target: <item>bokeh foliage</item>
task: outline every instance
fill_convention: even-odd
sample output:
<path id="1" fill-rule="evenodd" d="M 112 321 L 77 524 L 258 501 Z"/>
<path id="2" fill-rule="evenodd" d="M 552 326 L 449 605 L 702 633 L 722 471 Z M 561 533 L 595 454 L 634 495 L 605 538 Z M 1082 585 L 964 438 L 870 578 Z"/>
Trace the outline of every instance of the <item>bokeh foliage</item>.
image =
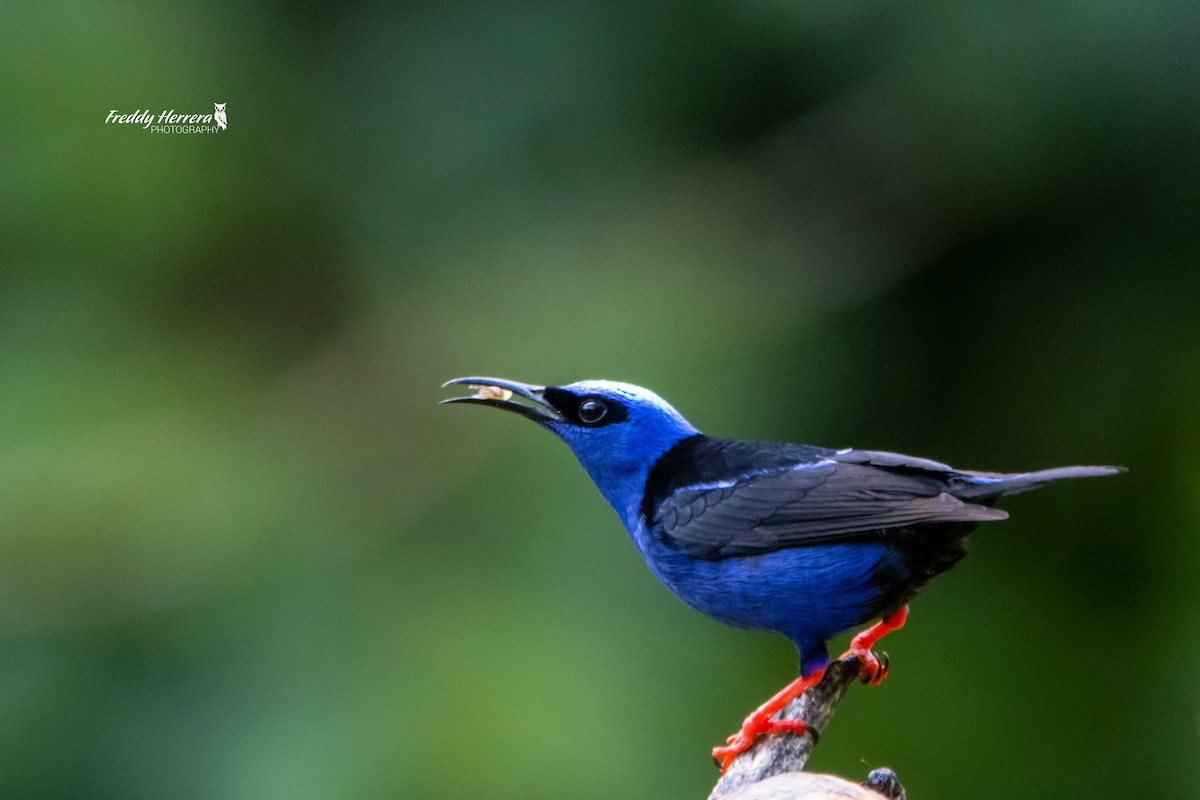
<path id="1" fill-rule="evenodd" d="M 0 355 L 0 782 L 4 796 L 57 798 L 702 797 L 715 778 L 705 752 L 794 670 L 786 642 L 722 627 L 686 609 L 657 585 L 567 450 L 519 419 L 436 405 L 442 379 L 478 372 L 547 383 L 602 376 L 653 386 L 709 433 L 899 450 L 990 470 L 1121 462 L 1129 473 L 1010 500 L 1011 519 L 975 536 L 972 556 L 915 602 L 910 628 L 888 640 L 894 674 L 881 689 L 851 691 L 812 766 L 858 778 L 873 764 L 895 767 L 914 798 L 1194 796 L 1200 708 L 1197 576 L 1200 572 L 1200 6 L 1187 2 L 991 3 L 782 2 L 357 4 L 61 2 L 0 5 Z M 212 136 L 164 136 L 102 123 L 109 109 L 200 109 L 226 101 L 230 130 Z"/>

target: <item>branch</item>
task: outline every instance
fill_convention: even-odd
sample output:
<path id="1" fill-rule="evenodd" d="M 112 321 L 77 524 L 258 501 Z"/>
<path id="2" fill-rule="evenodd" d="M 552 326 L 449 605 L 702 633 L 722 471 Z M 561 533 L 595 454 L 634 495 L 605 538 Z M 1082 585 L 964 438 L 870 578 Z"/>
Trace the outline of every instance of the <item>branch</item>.
<path id="1" fill-rule="evenodd" d="M 830 664 L 823 678 L 820 682 L 787 705 L 777 716 L 781 719 L 804 719 L 810 731 L 800 736 L 788 733 L 760 737 L 751 748 L 736 757 L 725 774 L 719 779 L 708 800 L 733 799 L 730 795 L 740 788 L 783 773 L 799 772 L 808 760 L 817 738 L 811 731 L 822 732 L 850 685 L 859 676 L 860 664 L 857 658 L 847 658 Z"/>
<path id="2" fill-rule="evenodd" d="M 906 800 L 906 793 L 891 770 L 884 768 L 872 771 L 865 783 L 856 784 L 831 775 L 803 772 L 788 772 L 776 775 L 759 782 L 748 784 L 724 796 L 728 800 Z"/>

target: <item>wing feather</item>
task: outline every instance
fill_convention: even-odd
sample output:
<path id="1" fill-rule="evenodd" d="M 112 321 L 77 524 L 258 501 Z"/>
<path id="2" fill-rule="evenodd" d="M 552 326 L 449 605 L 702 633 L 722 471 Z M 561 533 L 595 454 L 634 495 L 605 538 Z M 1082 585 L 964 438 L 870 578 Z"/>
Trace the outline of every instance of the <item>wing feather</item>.
<path id="1" fill-rule="evenodd" d="M 819 460 L 802 462 L 760 473 L 751 473 L 722 482 L 680 487 L 662 501 L 654 514 L 665 540 L 696 558 L 713 558 L 769 552 L 773 550 L 861 538 L 899 527 L 950 522 L 969 523 L 1006 518 L 1005 512 L 983 505 L 964 501 L 950 494 L 953 469 L 937 462 L 889 453 L 846 451 Z"/>

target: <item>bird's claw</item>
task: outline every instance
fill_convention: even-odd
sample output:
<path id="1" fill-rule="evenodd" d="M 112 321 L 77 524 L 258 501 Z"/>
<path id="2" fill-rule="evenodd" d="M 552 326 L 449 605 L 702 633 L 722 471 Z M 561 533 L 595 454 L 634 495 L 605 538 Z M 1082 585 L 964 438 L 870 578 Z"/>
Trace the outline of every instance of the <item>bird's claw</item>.
<path id="1" fill-rule="evenodd" d="M 874 675 L 870 677 L 869 685 L 879 685 L 887 677 L 890 664 L 890 655 L 885 651 L 879 654 L 876 658 L 876 662 L 878 668 Z"/>
<path id="2" fill-rule="evenodd" d="M 749 748 L 754 738 L 746 739 L 737 734 L 727 738 L 728 745 L 723 747 L 713 747 L 712 756 L 723 776 L 737 755 Z"/>
<path id="3" fill-rule="evenodd" d="M 863 684 L 877 686 L 887 677 L 891 659 L 886 651 L 878 655 L 867 649 L 860 650 L 852 649 L 842 657 L 853 657 L 858 659 L 860 663 L 860 669 L 859 678 Z"/>
<path id="4" fill-rule="evenodd" d="M 788 732 L 800 735 L 810 730 L 804 721 L 797 719 L 774 719 L 788 704 L 820 681 L 825 672 L 825 666 L 821 665 L 791 682 L 747 717 L 738 731 L 727 739 L 727 746 L 713 748 L 712 754 L 723 774 L 737 755 L 749 749 L 758 735 Z M 811 730 L 815 744 L 816 732 Z"/>
<path id="5" fill-rule="evenodd" d="M 809 728 L 803 720 L 797 719 L 780 720 L 760 717 L 753 715 L 745 720 L 741 729 L 726 739 L 727 745 L 713 748 L 712 755 L 723 775 L 738 755 L 749 749 L 758 735 L 767 735 L 787 732 L 802 735 L 807 732 L 814 736 L 814 744 L 818 737 L 817 730 Z"/>

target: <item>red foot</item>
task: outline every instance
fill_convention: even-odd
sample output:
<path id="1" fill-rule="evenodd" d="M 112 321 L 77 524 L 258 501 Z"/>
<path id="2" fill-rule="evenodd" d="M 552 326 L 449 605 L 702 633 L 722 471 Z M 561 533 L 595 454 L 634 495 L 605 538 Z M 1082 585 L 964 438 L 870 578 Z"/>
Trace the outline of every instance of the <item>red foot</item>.
<path id="1" fill-rule="evenodd" d="M 712 754 L 723 775 L 737 755 L 745 751 L 753 744 L 755 737 L 761 734 L 773 734 L 785 732 L 802 734 L 808 729 L 803 720 L 776 720 L 771 718 L 792 700 L 819 682 L 824 673 L 824 667 L 807 676 L 795 679 L 746 718 L 740 730 L 727 738 L 727 746 L 713 748 Z"/>
<path id="2" fill-rule="evenodd" d="M 882 662 L 871 650 L 872 646 L 881 638 L 888 633 L 904 626 L 909 609 L 905 606 L 892 613 L 884 616 L 881 621 L 856 635 L 851 641 L 850 648 L 840 658 L 857 657 L 861 664 L 860 678 L 864 684 L 879 685 L 888 674 L 888 661 L 885 653 Z"/>

